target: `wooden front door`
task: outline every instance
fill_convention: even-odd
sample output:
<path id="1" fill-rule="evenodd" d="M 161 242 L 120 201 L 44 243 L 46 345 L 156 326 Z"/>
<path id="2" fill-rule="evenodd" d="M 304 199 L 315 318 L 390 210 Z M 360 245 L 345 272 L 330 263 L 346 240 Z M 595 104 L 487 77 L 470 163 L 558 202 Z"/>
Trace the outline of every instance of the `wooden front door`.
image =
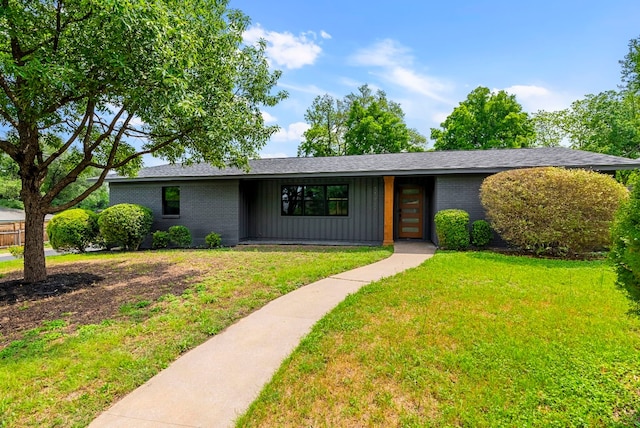
<path id="1" fill-rule="evenodd" d="M 422 186 L 414 185 L 401 185 L 398 191 L 398 238 L 423 238 L 423 190 Z"/>

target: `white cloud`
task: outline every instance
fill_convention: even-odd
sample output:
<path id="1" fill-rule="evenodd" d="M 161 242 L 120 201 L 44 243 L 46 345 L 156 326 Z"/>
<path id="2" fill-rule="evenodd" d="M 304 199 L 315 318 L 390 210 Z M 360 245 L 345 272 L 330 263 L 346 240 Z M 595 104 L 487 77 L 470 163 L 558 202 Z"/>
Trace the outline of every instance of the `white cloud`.
<path id="1" fill-rule="evenodd" d="M 296 122 L 289 125 L 285 128 L 281 129 L 273 135 L 272 140 L 276 142 L 284 142 L 293 141 L 298 142 L 302 141 L 304 132 L 310 128 L 308 124 L 304 122 Z"/>
<path id="2" fill-rule="evenodd" d="M 522 105 L 524 110 L 533 113 L 539 110 L 554 111 L 560 110 L 569 107 L 572 101 L 577 98 L 565 93 L 558 93 L 541 86 L 533 85 L 514 85 L 504 89 L 507 93 L 515 95 L 518 102 Z"/>
<path id="3" fill-rule="evenodd" d="M 265 123 L 275 123 L 277 120 L 277 118 L 269 113 L 265 111 L 261 111 L 262 116 Z"/>
<path id="4" fill-rule="evenodd" d="M 263 38 L 267 44 L 266 52 L 269 59 L 275 66 L 282 67 L 289 69 L 295 69 L 314 64 L 316 60 L 322 51 L 321 47 L 315 42 L 316 37 L 315 33 L 311 32 L 303 33 L 297 36 L 289 32 L 282 32 L 268 31 L 258 25 L 249 28 L 243 35 L 245 43 L 253 44 Z"/>
<path id="5" fill-rule="evenodd" d="M 375 74 L 391 83 L 411 92 L 416 93 L 436 101 L 448 104 L 453 104 L 443 95 L 451 89 L 451 85 L 444 80 L 417 71 L 414 67 L 414 59 L 410 50 L 396 41 L 389 39 L 385 39 L 369 47 L 360 50 L 351 57 L 351 63 L 357 66 L 380 68 Z"/>
<path id="6" fill-rule="evenodd" d="M 327 92 L 320 88 L 315 85 L 300 86 L 283 83 L 278 83 L 278 86 L 289 90 L 315 95 L 319 95 L 323 94 Z"/>
<path id="7" fill-rule="evenodd" d="M 320 32 L 320 36 L 324 39 L 330 39 L 333 37 L 330 34 L 323 30 Z"/>
<path id="8" fill-rule="evenodd" d="M 260 158 L 264 159 L 267 158 L 284 158 L 291 157 L 286 154 L 287 153 L 282 152 L 278 153 L 264 153 L 260 155 Z"/>

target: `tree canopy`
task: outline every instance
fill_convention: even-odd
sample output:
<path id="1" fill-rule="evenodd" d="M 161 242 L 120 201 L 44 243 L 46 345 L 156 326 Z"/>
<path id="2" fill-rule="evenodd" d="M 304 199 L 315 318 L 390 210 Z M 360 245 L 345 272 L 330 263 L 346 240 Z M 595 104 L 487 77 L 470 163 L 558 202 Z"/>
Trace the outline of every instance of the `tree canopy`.
<path id="1" fill-rule="evenodd" d="M 619 91 L 611 90 L 594 95 L 590 94 L 583 99 L 573 102 L 569 108 L 555 112 L 539 112 L 535 114 L 533 119 L 538 131 L 537 140 L 542 141 L 547 140 L 552 142 L 556 145 L 564 141 L 568 142 L 572 148 L 620 156 L 635 158 L 640 156 L 640 117 L 636 111 L 638 107 L 638 97 L 627 90 Z"/>
<path id="2" fill-rule="evenodd" d="M 0 0 L 0 149 L 17 165 L 26 217 L 25 262 L 25 281 L 37 281 L 46 277 L 42 237 L 44 215 L 61 211 L 78 203 L 100 186 L 109 171 L 115 170 L 122 174 L 133 174 L 141 167 L 141 155 L 151 153 L 170 161 L 207 162 L 217 166 L 228 164 L 243 166 L 278 128 L 264 125 L 260 107 L 274 105 L 287 94 L 280 92 L 271 94 L 280 73 L 270 71 L 264 53 L 265 45 L 245 46 L 241 37 L 250 20 L 240 11 L 229 9 L 227 0 L 130 0 L 124 3 L 105 0 Z M 73 199 L 59 205 L 53 202 L 90 167 L 99 172 L 97 180 Z M 51 185 L 46 184 L 49 171 L 57 160 L 71 152 L 70 163 L 63 176 Z"/>
<path id="3" fill-rule="evenodd" d="M 408 128 L 404 120 L 404 113 L 398 103 L 388 100 L 386 94 L 380 90 L 373 92 L 367 84 L 358 88 L 358 93 L 352 93 L 339 100 L 328 94 L 316 97 L 306 112 L 305 119 L 310 127 L 304 134 L 304 141 L 298 146 L 298 156 L 331 156 L 418 151 L 424 151 L 426 139 L 415 130 Z"/>
<path id="4" fill-rule="evenodd" d="M 480 86 L 470 93 L 465 101 L 461 102 L 438 128 L 431 128 L 431 136 L 436 150 L 461 150 L 528 147 L 532 144 L 535 134 L 533 126 L 527 113 L 522 111 L 522 107 L 517 101 L 515 97 L 502 90 L 497 92 L 491 92 L 488 88 Z"/>

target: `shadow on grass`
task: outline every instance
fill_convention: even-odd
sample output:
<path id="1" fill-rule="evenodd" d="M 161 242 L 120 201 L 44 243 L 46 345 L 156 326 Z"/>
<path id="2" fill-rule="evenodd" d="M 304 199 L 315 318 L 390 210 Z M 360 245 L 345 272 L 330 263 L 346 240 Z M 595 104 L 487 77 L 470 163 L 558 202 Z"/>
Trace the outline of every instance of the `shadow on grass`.
<path id="1" fill-rule="evenodd" d="M 529 254 L 505 254 L 487 250 L 485 251 L 467 252 L 468 256 L 472 258 L 496 263 L 520 266 L 571 269 L 577 269 L 584 268 L 586 264 L 592 263 L 599 264 L 605 263 L 606 259 L 601 258 L 593 259 L 578 260 L 572 259 L 568 260 L 559 258 L 539 257 Z"/>

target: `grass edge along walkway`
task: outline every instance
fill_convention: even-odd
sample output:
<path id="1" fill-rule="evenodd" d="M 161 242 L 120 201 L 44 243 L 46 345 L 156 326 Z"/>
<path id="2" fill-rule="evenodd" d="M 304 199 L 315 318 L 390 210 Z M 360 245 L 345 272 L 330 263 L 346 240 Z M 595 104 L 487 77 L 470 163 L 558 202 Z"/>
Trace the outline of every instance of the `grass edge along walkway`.
<path id="1" fill-rule="evenodd" d="M 179 250 L 135 253 L 74 255 L 55 257 L 48 261 L 50 266 L 77 263 L 99 262 L 113 265 L 114 276 L 121 269 L 129 269 L 158 256 L 175 269 L 204 269 L 201 276 L 194 276 L 192 285 L 180 296 L 168 295 L 119 318 L 81 327 L 70 335 L 59 320 L 46 320 L 46 325 L 34 332 L 19 346 L 4 349 L 0 361 L 0 426 L 84 426 L 116 400 L 143 383 L 181 354 L 276 297 L 322 277 L 387 257 L 390 248 L 275 248 L 261 247 L 247 251 L 223 250 Z M 161 286 L 152 271 L 136 270 L 142 281 L 146 280 L 150 286 Z M 16 262 L 6 262 L 13 270 L 18 268 Z M 0 270 L 5 271 L 5 263 L 1 263 Z"/>
<path id="2" fill-rule="evenodd" d="M 300 339 L 309 332 L 313 325 L 347 296 L 369 283 L 419 265 L 434 254 L 435 246 L 423 243 L 399 243 L 390 257 L 368 265 L 334 275 L 307 285 L 278 298 L 234 324 L 223 332 L 181 357 L 169 367 L 110 408 L 91 424 L 92 428 L 127 427 L 133 424 L 148 423 L 170 426 L 192 426 L 229 427 L 240 412 L 245 411 L 282 362 L 299 343 Z"/>
<path id="3" fill-rule="evenodd" d="M 637 426 L 640 416 L 640 324 L 638 304 L 615 286 L 613 270 L 604 262 L 570 262 L 482 253 L 439 253 L 419 267 L 360 289 L 319 322 L 285 363 L 246 414 L 240 417 L 237 427 L 362 426 Z"/>

